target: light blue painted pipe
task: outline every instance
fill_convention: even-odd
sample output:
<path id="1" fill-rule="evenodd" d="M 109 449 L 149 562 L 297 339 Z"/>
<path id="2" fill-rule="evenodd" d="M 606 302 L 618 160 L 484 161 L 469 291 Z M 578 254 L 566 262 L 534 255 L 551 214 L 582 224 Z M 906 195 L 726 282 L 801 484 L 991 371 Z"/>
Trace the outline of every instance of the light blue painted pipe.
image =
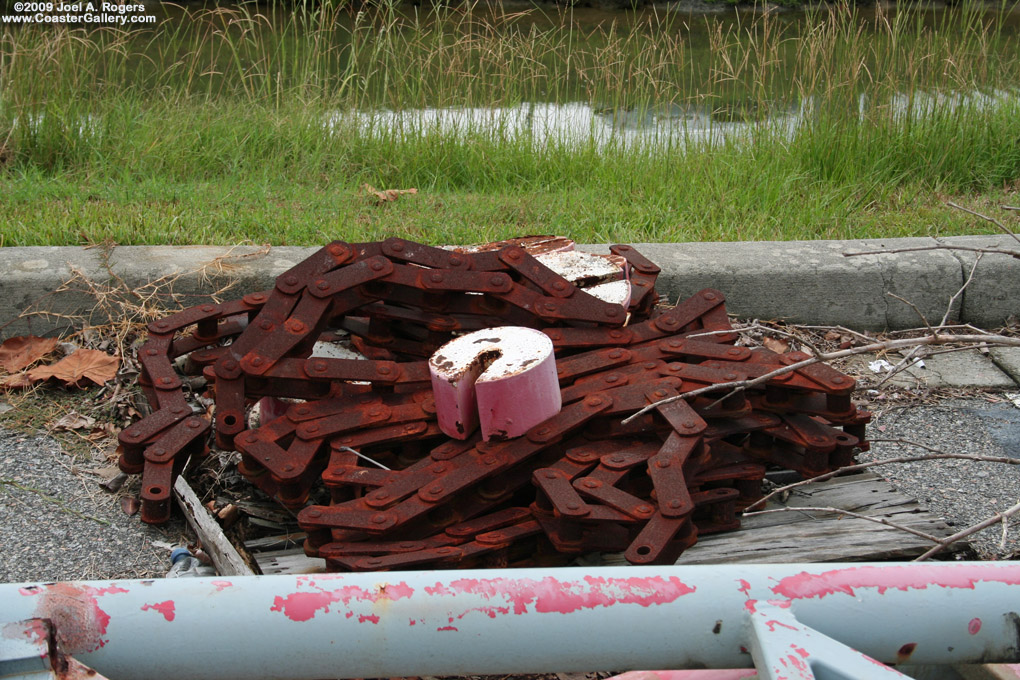
<path id="1" fill-rule="evenodd" d="M 1020 563 L 1004 562 L 950 563 L 738 565 L 406 572 L 81 582 L 0 585 L 0 625 L 37 618 L 52 620 L 64 651 L 112 679 L 163 680 L 169 675 L 194 680 L 379 677 L 642 669 L 737 668 L 752 666 L 751 651 L 767 644 L 770 619 L 760 611 L 782 610 L 798 623 L 885 663 L 948 664 L 1020 661 Z"/>

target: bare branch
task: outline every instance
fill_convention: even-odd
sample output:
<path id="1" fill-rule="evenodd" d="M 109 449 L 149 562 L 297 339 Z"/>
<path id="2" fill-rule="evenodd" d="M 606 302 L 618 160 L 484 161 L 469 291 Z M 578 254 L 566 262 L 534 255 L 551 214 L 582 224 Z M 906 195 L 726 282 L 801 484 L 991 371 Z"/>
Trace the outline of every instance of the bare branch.
<path id="1" fill-rule="evenodd" d="M 914 303 L 892 292 L 886 292 L 886 295 L 902 302 L 911 307 L 920 318 L 924 324 L 928 332 L 934 336 L 935 332 L 925 316 Z"/>
<path id="2" fill-rule="evenodd" d="M 729 393 L 723 399 L 756 386 L 763 384 L 776 377 L 822 361 L 828 361 L 866 353 L 891 350 L 922 345 L 962 343 L 967 344 L 985 343 L 992 345 L 1020 347 L 1020 338 L 1014 338 L 1001 335 L 960 335 L 935 333 L 921 338 L 906 338 L 879 342 L 852 348 L 825 353 L 782 367 L 753 379 L 719 383 L 654 402 L 644 407 L 622 421 L 624 425 L 661 405 L 671 403 L 680 399 L 689 399 L 706 393 L 729 389 Z"/>
<path id="3" fill-rule="evenodd" d="M 940 552 L 946 547 L 962 539 L 970 536 L 999 522 L 1005 523 L 1008 518 L 1020 511 L 1020 503 L 1017 504 L 1006 510 L 978 523 L 958 532 L 947 538 L 942 540 L 934 547 L 912 561 L 923 561 Z"/>
<path id="4" fill-rule="evenodd" d="M 783 486 L 774 490 L 749 506 L 747 510 L 760 506 L 777 496 L 802 486 L 817 482 L 825 481 L 841 475 L 853 473 L 880 466 L 924 461 L 958 459 L 1014 465 L 1020 465 L 1020 459 L 1005 457 L 986 456 L 970 454 L 956 454 L 946 453 L 920 443 L 901 439 L 872 439 L 870 443 L 885 442 L 906 444 L 919 447 L 936 453 L 913 456 L 905 456 L 845 466 L 830 472 Z"/>
<path id="5" fill-rule="evenodd" d="M 940 323 L 940 327 L 945 326 L 946 323 L 951 313 L 955 301 L 961 296 L 972 281 L 977 268 L 984 254 L 985 253 L 978 253 L 967 279 L 962 286 L 950 299 L 945 313 Z"/>
<path id="6" fill-rule="evenodd" d="M 912 348 L 879 382 L 875 387 L 876 389 L 881 387 L 892 378 L 916 363 L 914 360 L 916 356 L 921 349 L 920 345 Z"/>
<path id="7" fill-rule="evenodd" d="M 997 220 L 993 218 L 961 206 L 952 202 L 946 202 L 946 205 L 957 209 L 977 217 L 994 225 L 1006 234 L 1010 236 L 1020 244 L 1020 238 L 1013 231 Z"/>
<path id="8" fill-rule="evenodd" d="M 831 326 L 809 325 L 798 325 L 797 328 L 816 330 L 834 331 L 851 335 L 853 335 L 862 340 L 871 343 L 875 338 L 862 333 L 842 326 Z"/>

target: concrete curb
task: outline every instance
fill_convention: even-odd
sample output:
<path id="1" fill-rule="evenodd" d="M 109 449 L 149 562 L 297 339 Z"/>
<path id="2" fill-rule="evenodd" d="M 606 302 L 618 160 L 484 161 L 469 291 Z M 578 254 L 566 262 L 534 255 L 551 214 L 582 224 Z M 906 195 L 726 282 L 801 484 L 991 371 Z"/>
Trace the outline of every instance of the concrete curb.
<path id="1" fill-rule="evenodd" d="M 658 289 L 673 302 L 707 286 L 724 291 L 729 312 L 744 318 L 781 319 L 799 323 L 843 326 L 863 330 L 902 329 L 924 325 L 914 308 L 891 295 L 908 300 L 933 324 L 941 320 L 952 297 L 962 288 L 978 255 L 966 250 L 931 250 L 847 257 L 845 253 L 933 247 L 939 245 L 1020 251 L 1017 242 L 1005 235 L 841 241 L 633 244 L 662 268 Z M 251 291 L 270 288 L 275 277 L 316 250 L 310 247 L 274 247 L 267 253 L 253 247 L 121 246 L 108 251 L 75 247 L 0 248 L 0 336 L 57 334 L 83 322 L 100 323 L 124 313 L 118 305 L 105 304 L 84 281 L 130 288 L 144 298 L 154 297 L 170 309 L 201 303 L 213 292 L 231 286 L 221 297 L 229 300 Z M 971 283 L 953 305 L 949 320 L 984 327 L 1001 326 L 1010 315 L 1020 315 L 1020 259 L 1000 254 L 983 254 Z M 608 246 L 579 246 L 587 251 L 606 251 Z"/>

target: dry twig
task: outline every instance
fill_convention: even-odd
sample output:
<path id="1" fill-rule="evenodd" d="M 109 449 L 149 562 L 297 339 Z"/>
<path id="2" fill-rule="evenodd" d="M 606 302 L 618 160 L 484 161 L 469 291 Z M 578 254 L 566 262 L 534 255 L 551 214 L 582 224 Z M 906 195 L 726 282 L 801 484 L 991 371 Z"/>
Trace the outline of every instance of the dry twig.
<path id="1" fill-rule="evenodd" d="M 791 512 L 823 512 L 843 515 L 880 524 L 915 535 L 938 544 L 942 543 L 944 539 L 935 536 L 891 521 L 882 517 L 870 516 L 835 507 L 805 506 L 790 506 L 780 508 L 749 512 L 745 510 L 742 517 Z"/>
<path id="2" fill-rule="evenodd" d="M 989 216 L 977 212 L 952 202 L 946 202 L 947 206 L 957 209 L 977 217 L 994 225 L 1006 234 L 1010 236 L 1020 244 L 1020 237 L 999 221 Z M 1013 209 L 1008 207 L 1002 206 L 1008 210 Z"/>
<path id="3" fill-rule="evenodd" d="M 935 345 L 961 343 L 965 344 L 986 343 L 990 345 L 1020 347 L 1020 339 L 1001 335 L 959 335 L 934 332 L 930 335 L 919 338 L 904 338 L 874 343 L 853 348 L 825 353 L 782 367 L 753 379 L 733 381 L 708 386 L 651 403 L 636 412 L 621 422 L 627 424 L 642 415 L 660 406 L 682 399 L 689 399 L 706 393 L 729 390 L 719 401 L 756 386 L 764 384 L 776 377 L 822 361 L 829 361 L 846 357 L 873 352 L 886 351 L 921 345 Z"/>
<path id="4" fill-rule="evenodd" d="M 985 456 L 970 454 L 956 454 L 948 453 L 920 443 L 904 439 L 871 439 L 870 443 L 879 443 L 884 442 L 905 444 L 920 447 L 934 453 L 914 456 L 905 456 L 845 466 L 830 472 L 783 486 L 775 489 L 748 507 L 747 511 L 763 505 L 772 498 L 802 486 L 817 482 L 826 481 L 835 477 L 885 465 L 937 460 L 958 459 L 1014 465 L 1020 465 L 1020 460 L 1008 457 Z"/>
<path id="5" fill-rule="evenodd" d="M 915 559 L 914 561 L 923 561 L 940 552 L 951 544 L 968 537 L 997 523 L 1002 522 L 1005 527 L 1006 520 L 1016 513 L 1020 512 L 1020 503 L 1017 504 L 1008 509 L 989 518 L 960 531 L 946 538 L 939 541 L 938 544 L 928 551 Z"/>

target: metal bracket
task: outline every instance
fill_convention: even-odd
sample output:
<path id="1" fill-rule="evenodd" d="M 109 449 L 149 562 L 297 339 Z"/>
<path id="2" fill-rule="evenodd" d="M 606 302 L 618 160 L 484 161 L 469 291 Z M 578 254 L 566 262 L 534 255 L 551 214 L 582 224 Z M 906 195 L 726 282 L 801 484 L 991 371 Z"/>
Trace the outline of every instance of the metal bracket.
<path id="1" fill-rule="evenodd" d="M 791 610 L 789 601 L 750 601 L 746 604 L 750 611 L 750 650 L 760 677 L 769 680 L 884 680 L 903 679 L 909 677 L 854 649 L 805 625 L 796 619 Z"/>

